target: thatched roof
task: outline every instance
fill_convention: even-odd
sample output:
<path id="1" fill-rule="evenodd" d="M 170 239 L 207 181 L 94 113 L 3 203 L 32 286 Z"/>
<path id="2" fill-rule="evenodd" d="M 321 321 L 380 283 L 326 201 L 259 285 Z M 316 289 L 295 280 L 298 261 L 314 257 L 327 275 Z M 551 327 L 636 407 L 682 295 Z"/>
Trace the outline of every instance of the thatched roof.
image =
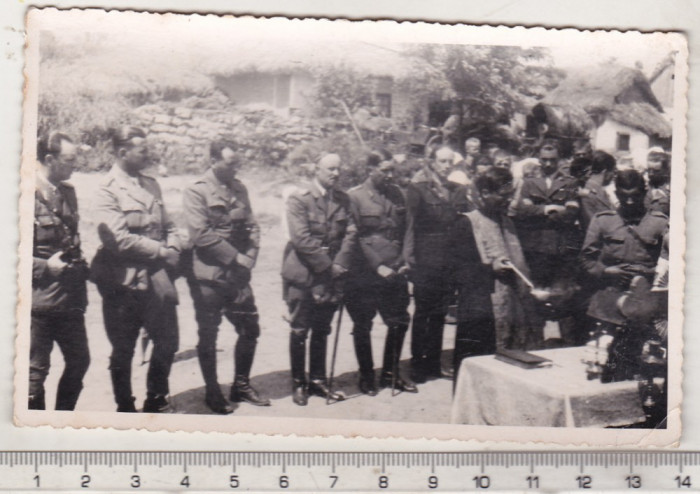
<path id="1" fill-rule="evenodd" d="M 633 128 L 640 130 L 648 135 L 656 135 L 662 138 L 666 138 L 671 137 L 672 131 L 672 126 L 657 110 L 647 103 L 631 103 L 615 105 L 609 114 L 609 118 L 613 120 Z"/>
<path id="2" fill-rule="evenodd" d="M 609 64 L 591 68 L 583 68 L 570 71 L 567 76 L 543 101 L 555 106 L 577 106 L 583 109 L 600 125 L 606 117 L 650 135 L 657 135 L 662 138 L 671 137 L 671 124 L 662 116 L 663 108 L 655 96 L 648 81 L 642 72 L 636 69 Z"/>
<path id="3" fill-rule="evenodd" d="M 642 72 L 638 70 L 613 64 L 605 64 L 595 67 L 585 67 L 567 71 L 567 75 L 553 91 L 545 97 L 545 102 L 557 105 L 571 104 L 580 106 L 590 112 L 609 111 L 615 105 L 619 103 L 629 103 L 626 99 L 630 98 L 633 91 L 640 99 L 660 111 L 664 110 L 652 91 L 648 81 Z"/>
<path id="4" fill-rule="evenodd" d="M 546 123 L 548 127 L 548 136 L 560 138 L 578 138 L 588 135 L 591 130 L 595 127 L 595 123 L 585 110 L 578 106 L 570 105 L 556 105 L 540 103 L 532 107 L 531 114 L 537 124 Z"/>
<path id="5" fill-rule="evenodd" d="M 227 76 L 247 72 L 288 73 L 299 71 L 310 71 L 318 67 L 344 66 L 369 75 L 400 78 L 410 75 L 419 61 L 404 53 L 400 45 L 382 46 L 357 40 L 312 40 L 308 39 L 290 40 L 270 40 L 263 42 L 251 39 L 242 39 L 236 46 L 235 55 L 218 59 L 216 64 L 212 66 L 212 73 L 222 76 Z"/>

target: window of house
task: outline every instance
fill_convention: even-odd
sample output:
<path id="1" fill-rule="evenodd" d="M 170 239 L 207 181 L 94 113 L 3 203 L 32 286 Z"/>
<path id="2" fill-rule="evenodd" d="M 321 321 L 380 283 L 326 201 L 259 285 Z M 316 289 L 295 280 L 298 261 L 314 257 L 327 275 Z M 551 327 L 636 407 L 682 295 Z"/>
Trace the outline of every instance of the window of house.
<path id="1" fill-rule="evenodd" d="M 620 151 L 629 151 L 630 149 L 630 136 L 629 134 L 621 133 L 617 133 L 617 150 Z"/>
<path id="2" fill-rule="evenodd" d="M 387 118 L 391 118 L 391 113 L 392 101 L 391 94 L 385 93 L 379 93 L 375 95 L 377 107 L 381 113 L 381 115 Z"/>

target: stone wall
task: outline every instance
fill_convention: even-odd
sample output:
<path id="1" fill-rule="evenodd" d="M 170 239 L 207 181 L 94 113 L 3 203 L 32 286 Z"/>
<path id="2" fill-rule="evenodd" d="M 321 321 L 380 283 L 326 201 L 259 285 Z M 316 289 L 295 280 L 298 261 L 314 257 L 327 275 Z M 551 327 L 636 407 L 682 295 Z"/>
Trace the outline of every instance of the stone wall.
<path id="1" fill-rule="evenodd" d="M 218 100 L 193 98 L 175 103 L 164 102 L 137 107 L 133 111 L 134 123 L 148 132 L 154 157 L 172 173 L 198 173 L 203 169 L 208 159 L 208 147 L 212 140 L 225 137 L 234 139 L 238 144 L 246 164 L 272 166 L 279 165 L 290 151 L 300 144 L 323 136 L 323 129 L 308 119 L 298 116 L 282 116 L 266 107 L 238 106 L 230 104 L 224 97 Z"/>

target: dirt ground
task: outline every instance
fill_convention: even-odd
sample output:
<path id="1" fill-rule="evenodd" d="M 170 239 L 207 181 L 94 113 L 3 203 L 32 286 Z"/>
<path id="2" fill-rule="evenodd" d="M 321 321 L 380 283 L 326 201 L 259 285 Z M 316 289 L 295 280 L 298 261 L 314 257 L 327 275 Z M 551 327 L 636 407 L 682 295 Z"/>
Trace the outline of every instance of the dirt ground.
<path id="1" fill-rule="evenodd" d="M 286 241 L 280 220 L 283 211 L 282 190 L 287 185 L 278 178 L 247 173 L 240 177 L 248 187 L 255 212 L 262 227 L 262 246 L 252 282 L 260 314 L 261 333 L 252 374 L 252 384 L 273 403 L 271 407 L 257 407 L 244 403 L 237 406 L 233 414 L 280 417 L 307 417 L 416 422 L 447 423 L 450 416 L 452 381 L 434 380 L 419 386 L 419 394 L 402 393 L 392 397 L 389 389 L 382 390 L 375 398 L 360 394 L 357 384 L 357 365 L 352 344 L 351 323 L 346 313 L 342 321 L 336 370 L 336 388 L 348 395 L 346 401 L 327 406 L 322 398 L 312 397 L 307 407 L 295 406 L 292 401 L 288 351 L 288 326 L 284 319 L 286 307 L 282 300 L 280 271 L 283 247 Z M 171 396 L 178 413 L 197 414 L 212 413 L 204 403 L 204 386 L 196 355 L 197 331 L 192 304 L 186 284 L 181 278 L 177 283 L 180 300 L 178 311 L 180 331 L 180 344 L 170 378 Z M 101 298 L 94 285 L 89 284 L 89 304 L 86 315 L 91 361 L 77 409 L 89 411 L 115 411 L 108 366 L 111 349 L 104 330 L 101 308 Z M 80 229 L 86 258 L 91 259 L 99 243 L 92 211 L 96 193 L 103 174 L 75 174 L 71 180 L 77 191 L 81 216 Z M 237 334 L 226 320 L 221 324 L 218 340 L 219 381 L 226 396 L 233 379 L 233 349 Z M 181 212 L 181 191 L 195 177 L 189 176 L 159 178 L 167 210 L 178 225 L 184 227 Z M 142 364 L 142 351 L 138 348 L 134 359 L 133 380 L 134 391 L 139 407 L 145 397 L 145 382 L 147 366 Z M 48 406 L 54 403 L 56 386 L 63 368 L 63 359 L 56 347 L 51 355 L 53 365 L 46 385 Z M 377 319 L 372 333 L 375 367 L 380 368 L 386 327 Z M 445 333 L 443 364 L 449 364 L 454 343 L 454 326 L 447 325 Z M 407 373 L 410 343 L 409 338 L 404 346 L 402 366 Z"/>

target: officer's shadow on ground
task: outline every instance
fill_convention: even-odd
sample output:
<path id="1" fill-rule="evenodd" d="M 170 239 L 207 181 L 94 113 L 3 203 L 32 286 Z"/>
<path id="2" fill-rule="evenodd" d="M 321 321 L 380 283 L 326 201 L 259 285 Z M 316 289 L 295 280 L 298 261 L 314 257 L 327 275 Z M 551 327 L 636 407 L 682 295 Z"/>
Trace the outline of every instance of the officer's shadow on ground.
<path id="1" fill-rule="evenodd" d="M 271 400 L 273 408 L 276 400 L 288 399 L 291 407 L 292 383 L 289 369 L 285 369 L 251 377 L 251 384 L 261 395 Z M 214 414 L 204 402 L 205 394 L 204 385 L 181 392 L 171 397 L 178 413 L 185 414 Z M 333 391 L 344 393 L 347 401 L 365 396 L 360 392 L 358 385 L 358 371 L 349 371 L 334 377 L 333 382 Z M 410 368 L 410 359 L 405 359 L 400 363 L 402 375 L 408 376 Z M 221 384 L 222 393 L 228 398 L 232 382 L 226 382 Z M 451 352 L 443 352 L 443 363 L 446 359 Z M 230 403 L 235 410 L 241 405 L 236 403 Z M 375 369 L 378 378 L 382 369 Z M 331 401 L 330 405 L 341 403 Z M 184 356 L 180 356 L 181 361 Z"/>

